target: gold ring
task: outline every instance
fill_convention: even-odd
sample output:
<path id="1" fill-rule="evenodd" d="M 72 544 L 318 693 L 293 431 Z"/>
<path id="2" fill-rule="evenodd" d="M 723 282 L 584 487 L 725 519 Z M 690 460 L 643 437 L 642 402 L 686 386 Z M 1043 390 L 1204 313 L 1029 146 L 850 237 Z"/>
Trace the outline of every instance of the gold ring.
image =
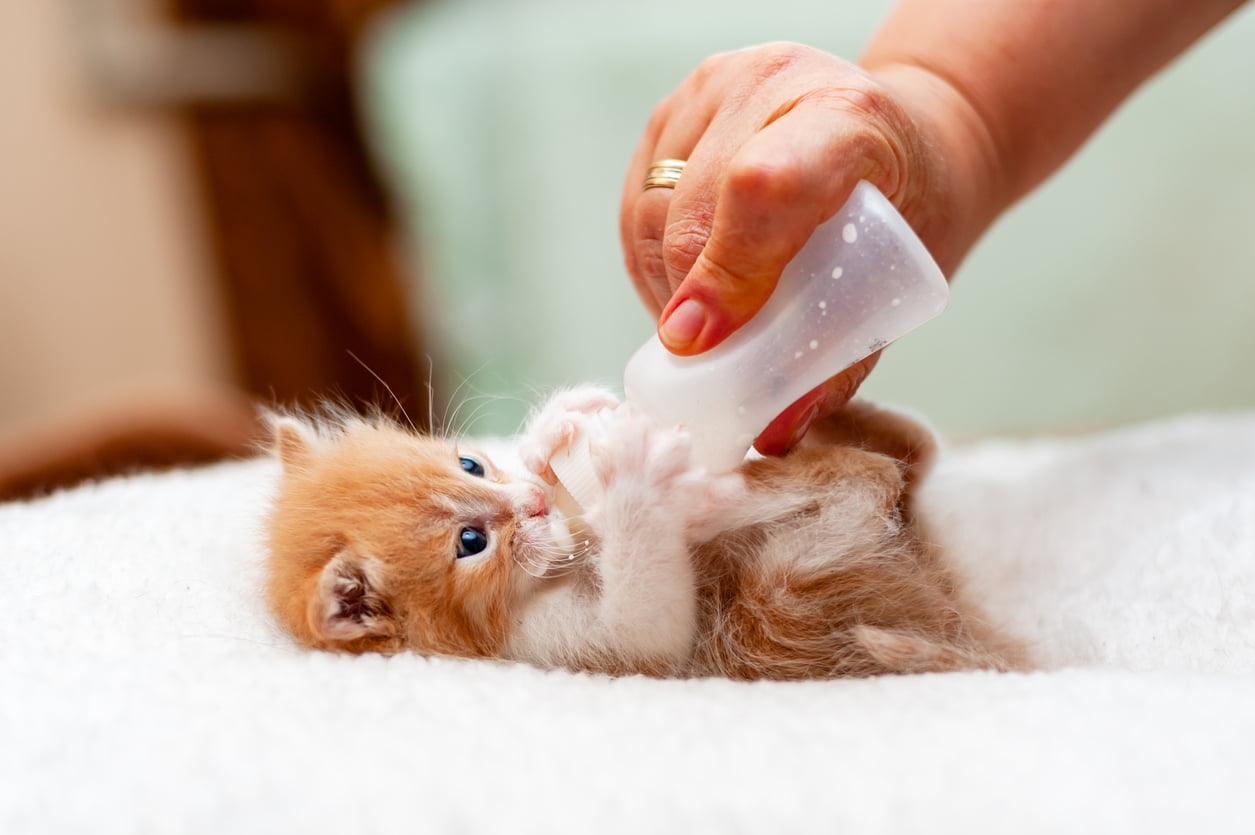
<path id="1" fill-rule="evenodd" d="M 686 164 L 686 160 L 674 159 L 663 159 L 654 162 L 648 170 L 642 186 L 643 190 L 657 187 L 674 188 Z"/>

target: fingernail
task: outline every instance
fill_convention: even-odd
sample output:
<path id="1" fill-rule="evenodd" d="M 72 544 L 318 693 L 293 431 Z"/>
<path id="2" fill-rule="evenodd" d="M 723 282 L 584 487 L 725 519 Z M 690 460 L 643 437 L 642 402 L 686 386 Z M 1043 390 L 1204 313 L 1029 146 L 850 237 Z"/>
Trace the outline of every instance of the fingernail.
<path id="1" fill-rule="evenodd" d="M 703 305 L 697 300 L 690 298 L 683 301 L 675 307 L 662 323 L 659 330 L 660 339 L 669 349 L 683 349 L 689 347 L 698 337 L 706 323 L 706 312 Z"/>

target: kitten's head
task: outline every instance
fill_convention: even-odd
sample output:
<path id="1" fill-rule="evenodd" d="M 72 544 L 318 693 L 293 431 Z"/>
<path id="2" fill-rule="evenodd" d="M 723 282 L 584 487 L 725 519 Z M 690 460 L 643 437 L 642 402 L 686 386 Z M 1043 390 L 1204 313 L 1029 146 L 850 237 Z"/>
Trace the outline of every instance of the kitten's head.
<path id="1" fill-rule="evenodd" d="M 507 475 L 480 452 L 463 448 L 448 440 L 415 435 L 381 420 L 346 419 L 317 424 L 286 417 L 272 418 L 273 448 L 283 465 L 283 475 L 270 519 L 269 601 L 280 622 L 299 640 L 314 647 L 359 652 L 413 650 L 430 655 L 497 656 L 509 630 L 511 609 L 531 594 L 539 582 L 519 566 L 571 548 L 563 519 L 549 513 L 550 495 L 539 483 Z"/>

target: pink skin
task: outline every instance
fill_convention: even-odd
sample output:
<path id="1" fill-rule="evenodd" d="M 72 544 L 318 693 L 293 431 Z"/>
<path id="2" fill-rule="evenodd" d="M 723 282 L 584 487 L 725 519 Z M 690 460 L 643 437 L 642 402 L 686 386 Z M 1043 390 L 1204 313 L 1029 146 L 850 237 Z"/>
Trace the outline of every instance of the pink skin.
<path id="1" fill-rule="evenodd" d="M 544 491 L 539 487 L 532 485 L 528 485 L 527 488 L 529 495 L 526 500 L 522 504 L 523 511 L 530 517 L 545 516 L 548 512 L 548 505 Z"/>

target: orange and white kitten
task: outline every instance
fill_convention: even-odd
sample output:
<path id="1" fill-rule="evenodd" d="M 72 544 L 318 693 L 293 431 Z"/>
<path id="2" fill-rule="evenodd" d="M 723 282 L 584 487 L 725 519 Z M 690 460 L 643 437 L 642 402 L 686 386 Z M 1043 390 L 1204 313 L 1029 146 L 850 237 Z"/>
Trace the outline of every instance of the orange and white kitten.
<path id="1" fill-rule="evenodd" d="M 685 430 L 657 427 L 625 408 L 598 422 L 592 457 L 601 493 L 582 516 L 568 517 L 555 507 L 549 458 L 579 431 L 592 431 L 592 414 L 617 402 L 602 388 L 584 387 L 560 393 L 537 413 L 515 447 L 494 452 L 442 438 L 418 436 L 384 420 L 349 418 L 319 423 L 278 416 L 271 425 L 284 472 L 270 519 L 269 600 L 281 624 L 305 645 L 329 650 L 400 652 L 521 660 L 545 667 L 669 676 L 721 675 L 741 679 L 801 679 L 1016 666 L 1011 646 L 989 633 L 960 597 L 938 554 L 919 538 L 909 512 L 910 488 L 926 467 L 934 444 L 927 430 L 902 416 L 859 403 L 813 429 L 805 445 L 781 459 L 750 460 L 734 473 L 712 474 L 692 464 Z"/>

